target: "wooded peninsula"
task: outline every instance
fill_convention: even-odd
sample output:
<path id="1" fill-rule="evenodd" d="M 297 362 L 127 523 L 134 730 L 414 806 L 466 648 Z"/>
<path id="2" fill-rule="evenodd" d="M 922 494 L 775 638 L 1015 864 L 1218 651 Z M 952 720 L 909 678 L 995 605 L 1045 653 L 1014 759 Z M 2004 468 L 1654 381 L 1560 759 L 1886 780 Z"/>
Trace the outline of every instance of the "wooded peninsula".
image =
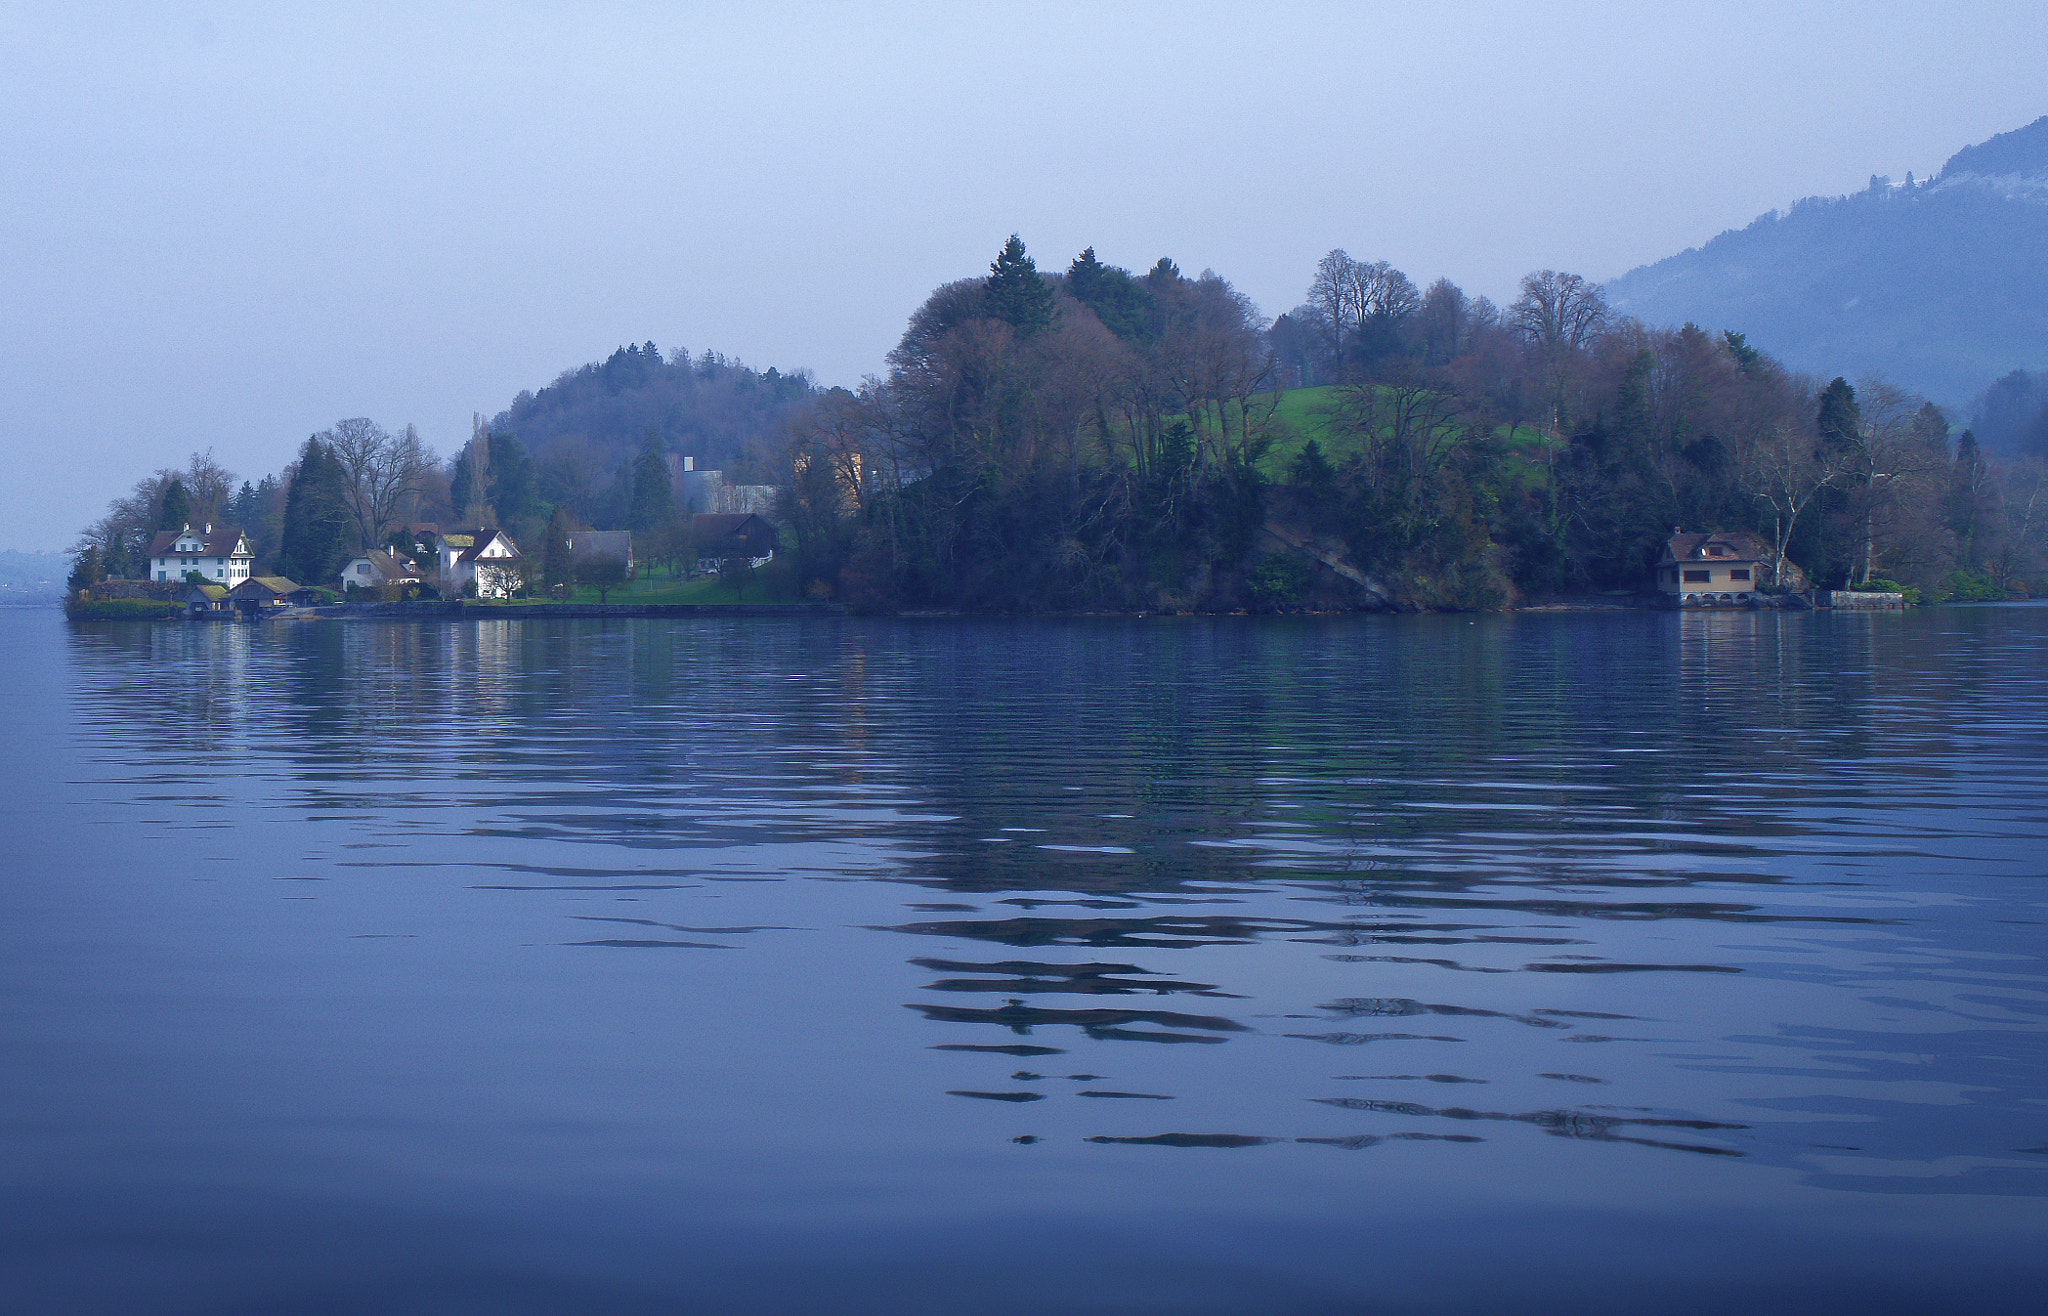
<path id="1" fill-rule="evenodd" d="M 1190 278 L 1166 258 L 1140 274 L 1102 263 L 1091 248 L 1047 275 L 1013 235 L 984 275 L 942 285 L 913 314 L 883 376 L 850 389 L 645 342 L 521 395 L 444 462 L 407 426 L 394 433 L 356 417 L 308 438 L 279 473 L 242 481 L 206 454 L 143 478 L 79 538 L 71 589 L 149 578 L 145 558 L 159 533 L 228 525 L 247 535 L 256 575 L 343 590 L 342 568 L 372 550 L 405 560 L 441 533 L 491 531 L 527 548 L 507 577 L 511 595 L 705 598 L 724 581 L 702 579 L 701 514 L 759 513 L 782 547 L 748 566 L 756 599 L 841 603 L 859 611 L 1289 611 L 1497 609 L 1560 596 L 1652 594 L 1657 558 L 1678 529 L 1754 536 L 1761 592 L 1887 588 L 1919 603 L 2048 593 L 2048 466 L 2034 449 L 1991 454 L 1935 404 L 1876 378 L 1822 380 L 1788 371 L 1735 327 L 1656 328 L 1611 312 L 1598 285 L 1573 273 L 1531 272 L 1508 307 L 1332 250 L 1313 271 L 1303 304 L 1271 321 L 1213 270 Z M 589 529 L 630 531 L 634 583 L 584 579 L 565 545 Z"/>

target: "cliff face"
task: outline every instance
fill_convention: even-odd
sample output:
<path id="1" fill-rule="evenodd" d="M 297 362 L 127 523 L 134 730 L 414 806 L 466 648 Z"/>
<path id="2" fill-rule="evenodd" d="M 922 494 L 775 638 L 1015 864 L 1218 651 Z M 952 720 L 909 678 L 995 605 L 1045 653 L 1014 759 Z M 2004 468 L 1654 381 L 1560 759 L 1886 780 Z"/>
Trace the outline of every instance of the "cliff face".
<path id="1" fill-rule="evenodd" d="M 2048 116 L 2023 128 L 1958 151 L 1932 181 L 1898 185 L 1876 178 L 1865 192 L 1839 198 L 1809 198 L 1695 248 L 1625 274 L 1605 287 L 1613 306 L 1653 324 L 1697 323 L 1709 329 L 1736 329 L 1795 368 L 1826 375 L 1879 372 L 1944 404 L 1959 406 L 2009 370 L 2048 367 Z"/>

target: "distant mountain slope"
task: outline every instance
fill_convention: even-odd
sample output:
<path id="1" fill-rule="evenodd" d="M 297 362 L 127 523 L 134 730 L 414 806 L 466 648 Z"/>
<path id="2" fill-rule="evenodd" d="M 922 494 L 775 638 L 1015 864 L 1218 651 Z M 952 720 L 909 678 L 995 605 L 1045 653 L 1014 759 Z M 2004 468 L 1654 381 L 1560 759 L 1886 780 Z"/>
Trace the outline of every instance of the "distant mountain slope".
<path id="1" fill-rule="evenodd" d="M 56 601 L 62 598 L 70 565 L 69 557 L 58 553 L 0 550 L 0 604 L 43 603 Z"/>
<path id="2" fill-rule="evenodd" d="M 2048 366 L 2048 115 L 2026 127 L 1958 151 L 1933 181 L 1898 186 L 1874 177 L 1870 189 L 1844 198 L 1809 198 L 1688 251 L 1631 271 L 1605 286 L 1615 308 L 1657 325 L 1692 321 L 1711 329 L 1736 328 L 1795 368 L 1831 375 L 1878 371 L 1945 404 L 1960 406 L 2007 371 Z"/>

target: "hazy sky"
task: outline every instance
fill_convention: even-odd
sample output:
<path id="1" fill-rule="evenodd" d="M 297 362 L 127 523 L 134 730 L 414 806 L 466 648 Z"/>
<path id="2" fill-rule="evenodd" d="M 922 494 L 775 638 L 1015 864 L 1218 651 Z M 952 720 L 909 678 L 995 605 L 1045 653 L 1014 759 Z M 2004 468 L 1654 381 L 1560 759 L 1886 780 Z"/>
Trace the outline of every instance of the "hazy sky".
<path id="1" fill-rule="evenodd" d="M 0 45 L 0 547 L 59 548 L 141 474 L 205 447 L 249 478 L 280 468 L 307 434 L 349 415 L 418 428 L 444 454 L 466 439 L 470 418 L 630 340 L 706 349 L 847 384 L 880 368 L 907 315 L 938 282 L 982 272 L 1012 230 L 1049 270 L 1091 243 L 1104 260 L 1139 269 L 1168 254 L 1190 273 L 1214 267 L 1273 315 L 1299 302 L 1316 258 L 1334 246 L 1504 300 L 1522 273 L 1545 265 L 1608 278 L 1800 197 L 1859 189 L 1872 173 L 1932 173 L 1954 149 L 2048 114 L 2048 4 L 1693 4 L 1574 4 L 771 4 L 726 5 L 5 5 Z"/>

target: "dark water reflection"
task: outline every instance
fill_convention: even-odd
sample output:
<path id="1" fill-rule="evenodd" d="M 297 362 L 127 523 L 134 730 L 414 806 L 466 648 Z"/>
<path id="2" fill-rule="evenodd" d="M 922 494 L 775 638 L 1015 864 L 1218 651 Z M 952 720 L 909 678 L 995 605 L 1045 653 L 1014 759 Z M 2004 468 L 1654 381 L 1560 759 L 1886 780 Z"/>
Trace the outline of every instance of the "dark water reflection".
<path id="1" fill-rule="evenodd" d="M 1680 1274 L 1699 1298 L 2000 1297 L 2042 1277 L 2048 1219 L 2047 608 L 2015 607 L 1873 617 L 1739 615 L 1223 621 L 718 621 L 66 628 L 44 613 L 0 617 L 21 696 L 11 708 L 13 868 L 5 883 L 5 1209 L 27 1231 L 7 1264 L 36 1292 L 61 1283 L 47 1256 L 95 1257 L 108 1307 L 175 1289 L 191 1308 L 394 1308 L 435 1291 L 511 1294 L 478 1310 L 658 1309 L 677 1298 L 799 1306 L 795 1260 L 851 1305 L 903 1309 L 1304 1310 L 1494 1302 L 1539 1276 L 1561 1304 L 1623 1306 Z M 349 1232 L 417 1215 L 431 1252 L 344 1285 Z M 647 1245 L 628 1261 L 579 1232 L 593 1220 Z M 1490 1265 L 1442 1261 L 1484 1236 Z M 1653 1266 L 1629 1230 L 1664 1240 Z M 1068 1257 L 1057 1281 L 1031 1258 Z"/>

